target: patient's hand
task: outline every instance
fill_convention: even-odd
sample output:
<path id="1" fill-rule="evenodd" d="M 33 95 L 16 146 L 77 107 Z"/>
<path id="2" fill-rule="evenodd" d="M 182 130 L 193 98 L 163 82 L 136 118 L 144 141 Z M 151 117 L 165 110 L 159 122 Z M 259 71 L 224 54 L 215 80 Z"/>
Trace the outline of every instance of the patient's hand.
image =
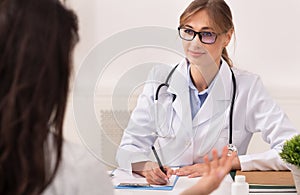
<path id="1" fill-rule="evenodd" d="M 181 195 L 205 195 L 209 194 L 217 188 L 220 184 L 225 176 L 231 169 L 233 160 L 236 156 L 236 152 L 235 154 L 234 152 L 232 156 L 227 156 L 228 150 L 226 146 L 223 148 L 222 157 L 218 159 L 218 155 L 216 150 L 212 150 L 213 158 L 212 162 L 208 160 L 207 154 L 204 158 L 205 165 L 207 166 L 206 171 L 202 178 L 195 185 L 188 189 L 184 191 Z"/>

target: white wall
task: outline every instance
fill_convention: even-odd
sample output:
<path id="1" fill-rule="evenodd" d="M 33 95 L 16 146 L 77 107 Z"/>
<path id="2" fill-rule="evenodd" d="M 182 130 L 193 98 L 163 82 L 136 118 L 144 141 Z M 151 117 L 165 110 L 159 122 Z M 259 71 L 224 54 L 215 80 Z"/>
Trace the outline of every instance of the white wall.
<path id="1" fill-rule="evenodd" d="M 284 1 L 274 0 L 255 0 L 247 1 L 227 0 L 232 10 L 234 19 L 236 34 L 236 43 L 232 42 L 230 49 L 230 53 L 234 62 L 237 67 L 251 71 L 260 75 L 264 83 L 271 94 L 287 113 L 294 124 L 300 129 L 300 120 L 297 120 L 300 113 L 300 77 L 298 76 L 300 72 L 300 27 L 297 20 L 300 16 L 300 0 L 288 0 Z M 174 29 L 178 26 L 178 19 L 181 13 L 184 9 L 191 1 L 187 0 L 150 0 L 119 0 L 115 1 L 105 0 L 92 0 L 86 1 L 72 0 L 67 3 L 78 13 L 80 25 L 80 32 L 81 40 L 75 51 L 75 72 L 79 71 L 80 65 L 84 59 L 95 46 L 110 37 L 121 31 L 130 29 L 135 27 L 152 26 L 157 26 L 166 27 Z M 175 63 L 179 56 L 169 52 L 163 52 L 158 49 L 151 49 L 147 48 L 127 53 L 114 60 L 104 74 L 108 79 L 101 81 L 101 87 L 94 92 L 99 95 L 110 95 L 114 87 L 115 80 L 124 74 L 125 71 L 136 64 L 152 61 L 167 63 Z M 67 139 L 77 142 L 79 141 L 74 120 L 72 101 L 71 96 L 67 112 L 66 122 L 65 124 L 66 130 L 65 135 Z M 76 88 L 76 96 L 84 96 L 84 85 L 85 81 L 80 81 L 83 83 L 80 88 Z M 254 144 L 250 151 L 255 150 L 259 150 L 261 146 Z M 103 108 L 107 107 L 107 102 L 97 105 Z M 91 69 L 91 73 L 95 70 Z"/>

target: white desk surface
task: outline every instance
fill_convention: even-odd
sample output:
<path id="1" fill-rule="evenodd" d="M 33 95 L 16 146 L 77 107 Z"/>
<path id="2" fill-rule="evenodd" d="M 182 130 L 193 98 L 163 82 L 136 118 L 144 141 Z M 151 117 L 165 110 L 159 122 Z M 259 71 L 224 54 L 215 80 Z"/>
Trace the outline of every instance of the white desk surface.
<path id="1" fill-rule="evenodd" d="M 199 179 L 200 178 L 192 178 L 180 177 L 177 182 L 173 190 L 171 191 L 151 190 L 131 190 L 125 189 L 127 190 L 119 189 L 115 189 L 114 193 L 116 194 L 114 195 L 135 195 L 139 194 L 148 195 L 154 195 L 152 194 L 158 195 L 162 194 L 163 195 L 171 194 L 174 195 L 178 194 L 188 188 L 195 184 Z M 211 195 L 230 195 L 231 193 L 231 187 L 232 179 L 230 175 L 227 175 L 221 184 L 218 189 L 211 193 Z M 273 194 L 275 193 L 248 193 L 251 195 L 268 195 Z M 297 195 L 297 193 L 276 193 L 276 195 Z"/>

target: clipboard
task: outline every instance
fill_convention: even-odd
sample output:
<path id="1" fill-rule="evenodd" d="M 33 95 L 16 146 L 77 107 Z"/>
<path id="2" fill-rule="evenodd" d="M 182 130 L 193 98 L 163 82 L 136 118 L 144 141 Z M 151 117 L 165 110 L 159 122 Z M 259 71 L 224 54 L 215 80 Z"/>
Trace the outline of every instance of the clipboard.
<path id="1" fill-rule="evenodd" d="M 180 176 L 174 175 L 172 175 L 169 180 L 171 181 L 168 184 L 164 185 L 154 185 L 148 184 L 145 178 L 137 174 L 133 173 L 132 174 L 124 170 L 120 169 L 116 169 L 110 174 L 113 174 L 112 178 L 112 182 L 115 189 L 121 189 L 140 190 L 158 190 L 169 191 L 173 190 L 173 189 L 176 184 L 179 177 Z"/>

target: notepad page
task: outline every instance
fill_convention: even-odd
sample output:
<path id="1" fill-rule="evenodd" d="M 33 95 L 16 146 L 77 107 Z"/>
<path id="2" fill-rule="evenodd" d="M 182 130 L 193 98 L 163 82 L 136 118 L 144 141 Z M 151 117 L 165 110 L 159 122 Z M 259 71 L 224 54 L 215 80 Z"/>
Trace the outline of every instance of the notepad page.
<path id="1" fill-rule="evenodd" d="M 145 178 L 137 174 L 133 173 L 131 174 L 124 170 L 120 169 L 116 169 L 113 173 L 114 175 L 112 179 L 112 182 L 115 187 L 121 183 L 148 183 Z M 176 175 L 172 175 L 169 179 L 169 183 L 164 185 L 150 185 L 153 187 L 172 186 L 173 186 L 175 182 L 177 177 Z"/>

